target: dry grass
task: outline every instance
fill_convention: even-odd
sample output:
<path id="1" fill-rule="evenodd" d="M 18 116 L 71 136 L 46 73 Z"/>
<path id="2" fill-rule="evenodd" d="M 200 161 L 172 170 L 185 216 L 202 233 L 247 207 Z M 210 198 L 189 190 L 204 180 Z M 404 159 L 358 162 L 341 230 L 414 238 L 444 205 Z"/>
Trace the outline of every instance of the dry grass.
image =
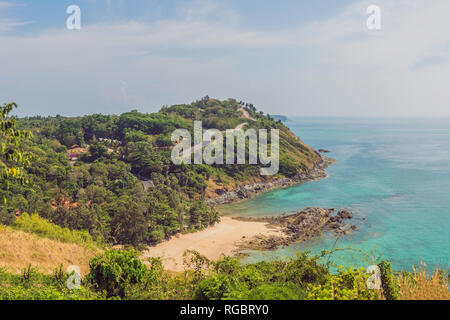
<path id="1" fill-rule="evenodd" d="M 415 268 L 412 277 L 402 275 L 399 277 L 400 295 L 400 300 L 450 300 L 450 294 L 448 288 L 448 282 L 446 276 L 441 273 L 438 268 L 432 277 L 426 275 L 425 265 L 421 264 L 420 268 Z"/>
<path id="2" fill-rule="evenodd" d="M 89 272 L 89 268 L 88 264 L 91 258 L 100 252 L 93 249 L 88 249 L 80 245 L 72 243 L 64 243 L 54 240 L 43 238 L 21 231 L 16 231 L 6 227 L 0 227 L 0 267 L 4 267 L 8 271 L 14 273 L 19 273 L 30 264 L 41 272 L 50 274 L 62 264 L 65 271 L 68 266 L 74 265 L 79 266 L 83 275 Z"/>

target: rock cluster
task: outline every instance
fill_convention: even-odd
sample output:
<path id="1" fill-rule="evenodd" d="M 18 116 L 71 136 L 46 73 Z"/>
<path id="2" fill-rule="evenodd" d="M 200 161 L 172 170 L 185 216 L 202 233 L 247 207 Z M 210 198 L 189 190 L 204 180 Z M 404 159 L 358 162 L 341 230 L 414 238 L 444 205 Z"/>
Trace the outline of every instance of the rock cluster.
<path id="1" fill-rule="evenodd" d="M 353 218 L 353 214 L 349 211 L 343 210 L 336 211 L 335 209 L 313 208 L 307 208 L 295 214 L 274 217 L 254 218 L 237 218 L 240 220 L 265 222 L 273 229 L 281 231 L 281 235 L 260 235 L 247 241 L 241 242 L 240 249 L 267 250 L 273 250 L 283 246 L 287 246 L 291 244 L 308 240 L 319 235 L 324 231 L 332 231 L 338 236 L 345 234 L 350 230 L 356 230 L 357 226 L 349 226 L 344 222 Z"/>

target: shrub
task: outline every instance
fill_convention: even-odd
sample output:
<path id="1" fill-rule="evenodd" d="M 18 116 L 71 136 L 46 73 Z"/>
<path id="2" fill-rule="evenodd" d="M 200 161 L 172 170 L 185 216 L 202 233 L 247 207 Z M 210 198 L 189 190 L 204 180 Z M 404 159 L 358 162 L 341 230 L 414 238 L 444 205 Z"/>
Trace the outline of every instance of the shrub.
<path id="1" fill-rule="evenodd" d="M 338 274 L 334 275 L 330 275 L 328 280 L 323 285 L 309 285 L 308 290 L 308 299 L 313 300 L 378 300 L 378 293 L 374 290 L 369 289 L 366 283 L 369 276 L 365 273 L 363 269 L 356 269 L 350 268 L 346 269 L 342 267 L 339 267 Z"/>
<path id="2" fill-rule="evenodd" d="M 229 295 L 234 291 L 242 291 L 243 288 L 240 284 L 233 276 L 224 274 L 220 274 L 218 275 L 214 275 L 202 281 L 195 292 L 194 297 L 195 300 L 221 300 Z"/>
<path id="3" fill-rule="evenodd" d="M 159 225 L 155 225 L 150 228 L 149 237 L 149 242 L 154 243 L 158 243 L 165 239 L 165 236 L 164 227 Z"/>
<path id="4" fill-rule="evenodd" d="M 266 281 L 266 279 L 257 266 L 253 265 L 249 265 L 243 268 L 242 268 L 238 274 L 239 275 L 239 279 L 243 282 L 251 289 L 256 287 L 262 284 Z"/>
<path id="5" fill-rule="evenodd" d="M 309 284 L 323 284 L 326 280 L 329 273 L 327 268 L 319 264 L 316 257 L 309 257 L 308 253 L 302 253 L 297 255 L 296 259 L 292 259 L 288 264 L 283 272 L 282 276 L 286 282 L 292 282 L 301 286 L 305 287 Z"/>
<path id="6" fill-rule="evenodd" d="M 48 286 L 44 287 L 38 286 L 27 287 L 19 286 L 15 286 L 13 287 L 0 287 L 0 300 L 100 300 L 104 297 L 83 287 L 76 290 L 62 289 L 58 287 L 52 286 Z"/>
<path id="7" fill-rule="evenodd" d="M 14 222 L 15 216 L 16 215 L 12 212 L 7 212 L 9 211 L 3 208 L 0 208 L 0 224 L 6 225 L 10 225 Z"/>
<path id="8" fill-rule="evenodd" d="M 90 272 L 85 279 L 94 286 L 97 290 L 106 291 L 108 297 L 117 296 L 124 297 L 125 293 L 125 289 L 127 285 L 138 283 L 144 279 L 148 271 L 144 264 L 139 259 L 138 255 L 134 250 L 124 251 L 109 250 L 103 254 L 94 258 L 90 262 Z"/>
<path id="9" fill-rule="evenodd" d="M 388 300 L 397 300 L 399 297 L 399 287 L 397 283 L 396 279 L 391 269 L 391 264 L 387 261 L 383 261 L 378 264 L 379 269 L 380 267 L 381 276 L 381 280 L 383 292 L 384 297 Z"/>
<path id="10" fill-rule="evenodd" d="M 66 285 L 67 275 L 61 268 L 55 271 L 54 275 L 48 275 L 39 272 L 30 266 L 24 269 L 20 275 L 8 273 L 4 269 L 0 268 L 0 301 L 3 300 L 100 300 L 106 297 L 100 293 L 93 292 L 89 287 L 83 286 L 79 289 L 69 290 Z"/>
<path id="11" fill-rule="evenodd" d="M 235 292 L 228 296 L 229 299 L 242 300 L 302 300 L 306 299 L 307 295 L 305 291 L 298 286 L 292 283 L 268 283 L 257 287 L 249 291 Z"/>
<path id="12" fill-rule="evenodd" d="M 236 259 L 228 256 L 224 256 L 219 260 L 215 262 L 213 262 L 214 271 L 218 273 L 232 274 L 238 271 L 239 269 L 239 261 Z"/>
<path id="13" fill-rule="evenodd" d="M 158 300 L 179 299 L 181 294 L 179 293 L 187 287 L 175 282 L 175 278 L 169 273 L 164 270 L 162 262 L 160 258 L 150 258 L 147 260 L 148 264 L 148 272 L 146 272 L 144 278 L 138 283 L 127 286 L 125 293 L 125 298 L 129 300 Z"/>

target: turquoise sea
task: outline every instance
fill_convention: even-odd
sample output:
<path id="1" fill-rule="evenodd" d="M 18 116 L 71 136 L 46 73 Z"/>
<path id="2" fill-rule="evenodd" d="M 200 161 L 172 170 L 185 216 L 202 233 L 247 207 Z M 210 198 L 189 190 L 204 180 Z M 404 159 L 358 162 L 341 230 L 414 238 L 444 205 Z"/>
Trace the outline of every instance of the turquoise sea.
<path id="1" fill-rule="evenodd" d="M 328 169 L 329 178 L 302 184 L 287 189 L 272 191 L 243 202 L 222 207 L 221 212 L 241 216 L 274 215 L 292 212 L 305 207 L 347 208 L 357 213 L 353 223 L 359 226 L 358 230 L 337 240 L 329 233 L 311 242 L 295 245 L 272 252 L 250 252 L 247 261 L 294 256 L 298 250 L 308 250 L 318 254 L 325 249 L 352 247 L 353 249 L 340 252 L 326 258 L 339 264 L 367 266 L 372 260 L 359 253 L 360 250 L 372 256 L 379 256 L 390 259 L 395 268 L 408 270 L 422 261 L 430 270 L 435 267 L 449 268 L 450 260 L 450 119 L 378 119 L 374 120 L 360 119 L 318 119 L 307 118 L 290 120 L 285 124 L 306 143 L 316 149 L 323 148 L 333 151 L 329 155 L 338 161 Z"/>

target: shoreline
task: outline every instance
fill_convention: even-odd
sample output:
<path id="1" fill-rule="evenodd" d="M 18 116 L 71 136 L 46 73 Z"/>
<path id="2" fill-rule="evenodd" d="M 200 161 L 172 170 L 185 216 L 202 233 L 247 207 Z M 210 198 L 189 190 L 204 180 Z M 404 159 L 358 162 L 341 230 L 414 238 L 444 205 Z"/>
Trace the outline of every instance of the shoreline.
<path id="1" fill-rule="evenodd" d="M 258 195 L 272 190 L 288 188 L 302 183 L 322 179 L 328 177 L 326 170 L 330 165 L 336 162 L 335 159 L 320 155 L 321 159 L 308 173 L 302 173 L 292 178 L 286 178 L 288 177 L 281 178 L 268 182 L 259 182 L 242 186 L 237 190 L 232 190 L 213 198 L 206 199 L 206 204 L 213 207 L 234 203 L 250 199 Z"/>
<path id="2" fill-rule="evenodd" d="M 176 272 L 185 271 L 184 260 L 185 251 L 192 250 L 196 251 L 210 260 L 218 260 L 222 255 L 235 256 L 248 248 L 268 250 L 294 242 L 300 239 L 287 233 L 280 220 L 277 226 L 272 218 L 243 218 L 227 216 L 221 216 L 221 221 L 213 226 L 198 232 L 178 235 L 153 247 L 148 247 L 142 254 L 142 259 L 157 257 L 161 258 L 165 270 Z M 336 160 L 321 155 L 321 160 L 307 173 L 299 175 L 293 178 L 281 178 L 274 181 L 256 183 L 240 187 L 238 191 L 230 191 L 213 199 L 207 200 L 207 205 L 216 206 L 242 201 L 271 190 L 291 187 L 300 183 L 322 179 L 327 177 L 326 169 Z M 326 212 L 330 213 L 332 209 L 314 208 L 322 214 Z M 322 223 L 317 226 L 317 230 L 325 227 L 326 223 Z M 279 219 L 289 219 L 290 215 Z M 302 214 L 300 212 L 294 215 Z"/>
<path id="3" fill-rule="evenodd" d="M 195 233 L 182 234 L 172 238 L 153 247 L 149 247 L 143 253 L 141 258 L 161 258 L 165 270 L 176 272 L 181 272 L 188 268 L 184 261 L 186 251 L 194 251 L 214 262 L 224 256 L 234 256 L 245 255 L 244 250 L 274 250 L 311 239 L 318 236 L 323 232 L 332 232 L 338 237 L 357 229 L 358 226 L 347 224 L 353 217 L 353 213 L 345 210 L 327 209 L 314 207 L 300 210 L 296 213 L 284 216 L 251 218 L 223 217 L 220 222 L 213 226 Z"/>
<path id="4" fill-rule="evenodd" d="M 153 247 L 148 247 L 143 253 L 141 259 L 160 257 L 163 263 L 164 269 L 175 272 L 181 272 L 185 270 L 183 261 L 185 252 L 189 250 L 193 250 L 198 252 L 210 260 L 218 260 L 222 255 L 233 256 L 240 252 L 243 246 L 248 240 L 253 239 L 261 235 L 278 238 L 283 237 L 282 231 L 270 226 L 267 222 L 261 221 L 244 221 L 229 217 L 221 217 L 221 221 L 213 226 L 198 232 L 178 235 L 167 241 L 161 243 Z"/>

